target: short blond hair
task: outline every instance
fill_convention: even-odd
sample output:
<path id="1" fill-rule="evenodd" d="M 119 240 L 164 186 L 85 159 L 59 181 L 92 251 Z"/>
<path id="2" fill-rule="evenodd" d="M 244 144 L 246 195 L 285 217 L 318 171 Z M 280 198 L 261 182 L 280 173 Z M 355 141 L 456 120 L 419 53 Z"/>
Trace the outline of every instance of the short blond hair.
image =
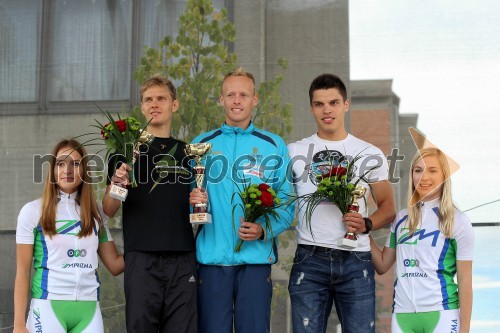
<path id="1" fill-rule="evenodd" d="M 150 88 L 154 86 L 159 86 L 167 88 L 170 92 L 170 93 L 172 100 L 176 100 L 177 99 L 176 94 L 176 89 L 172 82 L 168 79 L 164 77 L 157 75 L 155 75 L 146 80 L 141 86 L 140 89 L 140 93 L 141 103 L 142 101 L 144 92 Z"/>
<path id="2" fill-rule="evenodd" d="M 226 74 L 223 79 L 221 85 L 221 93 L 222 91 L 222 87 L 227 78 L 234 76 L 241 76 L 250 78 L 252 80 L 254 87 L 254 93 L 255 91 L 255 85 L 256 87 L 254 76 L 252 73 L 246 71 L 241 67 L 237 68 L 237 69 Z"/>

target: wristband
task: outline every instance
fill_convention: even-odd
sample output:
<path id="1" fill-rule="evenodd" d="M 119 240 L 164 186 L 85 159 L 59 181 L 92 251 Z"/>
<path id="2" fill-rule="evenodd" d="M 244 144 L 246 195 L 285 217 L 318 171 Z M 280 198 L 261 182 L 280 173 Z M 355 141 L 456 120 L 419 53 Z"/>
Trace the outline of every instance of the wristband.
<path id="1" fill-rule="evenodd" d="M 371 219 L 367 217 L 362 218 L 364 219 L 366 231 L 362 233 L 365 234 L 369 234 L 370 232 L 373 228 L 373 223 Z"/>

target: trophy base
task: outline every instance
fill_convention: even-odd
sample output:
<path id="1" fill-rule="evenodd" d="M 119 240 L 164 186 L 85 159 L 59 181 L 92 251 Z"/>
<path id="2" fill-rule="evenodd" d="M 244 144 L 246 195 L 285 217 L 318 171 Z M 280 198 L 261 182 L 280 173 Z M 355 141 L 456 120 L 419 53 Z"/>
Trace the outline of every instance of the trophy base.
<path id="1" fill-rule="evenodd" d="M 347 238 L 343 238 L 338 244 L 340 246 L 348 249 L 352 249 L 356 248 L 358 244 L 357 240 L 355 240 Z"/>
<path id="2" fill-rule="evenodd" d="M 110 197 L 114 198 L 123 202 L 126 198 L 128 194 L 128 189 L 125 188 L 115 184 L 112 184 L 109 193 Z"/>
<path id="3" fill-rule="evenodd" d="M 190 223 L 194 225 L 205 224 L 212 223 L 212 219 L 211 214 L 207 213 L 192 213 L 194 214 L 190 214 Z"/>

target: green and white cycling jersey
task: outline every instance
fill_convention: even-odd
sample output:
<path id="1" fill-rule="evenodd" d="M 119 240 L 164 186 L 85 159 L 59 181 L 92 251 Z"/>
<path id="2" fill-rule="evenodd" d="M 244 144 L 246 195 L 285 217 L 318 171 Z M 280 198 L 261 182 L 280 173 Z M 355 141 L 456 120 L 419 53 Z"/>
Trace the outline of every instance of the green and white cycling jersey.
<path id="1" fill-rule="evenodd" d="M 57 235 L 50 237 L 44 235 L 39 224 L 42 203 L 40 199 L 27 203 L 21 210 L 19 214 L 16 235 L 16 244 L 33 244 L 33 264 L 35 271 L 32 281 L 32 297 L 38 299 L 61 300 L 78 300 L 95 301 L 99 300 L 99 279 L 97 274 L 98 262 L 97 250 L 100 243 L 112 240 L 104 213 L 100 212 L 104 222 L 105 230 L 99 234 L 99 227 L 97 223 L 91 236 L 79 238 L 78 236 L 81 226 L 79 214 L 80 208 L 75 199 L 76 193 L 69 195 L 62 192 L 56 208 L 56 225 Z"/>
<path id="2" fill-rule="evenodd" d="M 473 252 L 474 238 L 472 226 L 467 216 L 455 208 L 454 230 L 452 238 L 446 238 L 439 228 L 438 221 L 438 213 L 440 198 L 429 202 L 419 203 L 422 222 L 413 235 L 409 235 L 408 222 L 408 213 L 406 209 L 399 212 L 390 228 L 391 232 L 385 246 L 396 250 L 396 267 L 397 277 L 394 296 L 394 313 L 424 312 L 446 310 L 459 308 L 458 287 L 454 280 L 457 270 L 456 261 L 461 260 L 467 261 L 473 259 Z"/>

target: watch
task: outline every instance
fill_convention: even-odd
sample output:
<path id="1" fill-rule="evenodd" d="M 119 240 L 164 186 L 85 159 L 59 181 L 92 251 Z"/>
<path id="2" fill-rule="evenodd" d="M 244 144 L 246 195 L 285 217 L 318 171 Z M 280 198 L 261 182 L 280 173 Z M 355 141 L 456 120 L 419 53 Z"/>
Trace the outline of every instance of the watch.
<path id="1" fill-rule="evenodd" d="M 366 230 L 366 231 L 362 233 L 365 234 L 369 234 L 373 227 L 373 223 L 371 219 L 367 217 L 362 218 L 364 219 Z"/>

